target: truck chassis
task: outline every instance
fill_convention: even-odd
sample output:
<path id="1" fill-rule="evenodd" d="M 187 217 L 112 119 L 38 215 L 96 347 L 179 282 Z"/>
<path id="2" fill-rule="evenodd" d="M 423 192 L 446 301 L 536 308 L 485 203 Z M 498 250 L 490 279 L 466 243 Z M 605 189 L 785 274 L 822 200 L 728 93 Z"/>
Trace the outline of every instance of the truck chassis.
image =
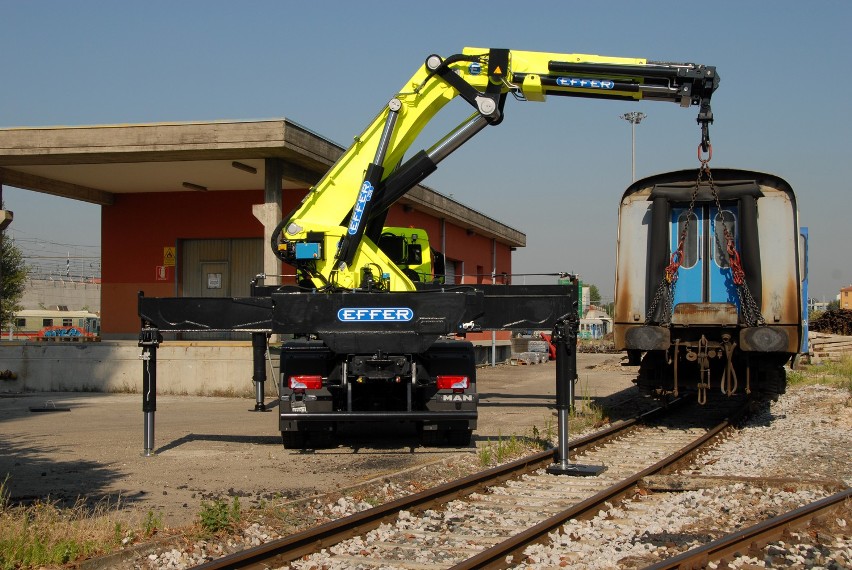
<path id="1" fill-rule="evenodd" d="M 267 410 L 265 391 L 268 338 L 273 334 L 296 335 L 281 342 L 280 373 L 277 379 L 279 425 L 285 447 L 324 446 L 347 422 L 414 422 L 425 444 L 467 446 L 477 422 L 476 368 L 472 343 L 460 339 L 466 332 L 484 330 L 519 330 L 568 328 L 571 344 L 565 358 L 575 365 L 559 367 L 572 383 L 576 376 L 575 349 L 578 318 L 576 285 L 424 285 L 416 292 L 384 292 L 344 291 L 310 295 L 295 287 L 271 287 L 258 285 L 256 279 L 249 298 L 151 298 L 139 293 L 138 308 L 142 324 L 139 344 L 143 349 L 143 411 L 145 415 L 145 453 L 153 453 L 153 422 L 156 409 L 156 353 L 165 333 L 208 332 L 251 332 L 257 412 Z"/>

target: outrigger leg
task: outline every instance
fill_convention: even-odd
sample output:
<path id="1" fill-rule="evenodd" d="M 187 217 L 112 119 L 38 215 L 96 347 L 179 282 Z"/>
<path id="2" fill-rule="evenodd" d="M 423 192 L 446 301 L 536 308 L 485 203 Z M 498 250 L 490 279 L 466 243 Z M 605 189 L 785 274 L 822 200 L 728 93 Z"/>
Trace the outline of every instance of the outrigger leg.
<path id="1" fill-rule="evenodd" d="M 252 336 L 253 372 L 253 380 L 255 384 L 255 391 L 256 401 L 254 411 L 259 412 L 269 411 L 264 402 L 265 397 L 264 390 L 265 382 L 267 377 L 266 372 L 267 341 L 269 334 L 255 332 Z"/>
<path id="2" fill-rule="evenodd" d="M 138 346 L 142 347 L 143 375 L 143 387 L 142 391 L 144 420 L 144 445 L 143 456 L 154 456 L 154 432 L 156 405 L 156 357 L 157 349 L 162 340 L 162 336 L 157 328 L 143 320 Z"/>
<path id="3" fill-rule="evenodd" d="M 583 465 L 571 463 L 569 459 L 569 416 L 574 400 L 574 382 L 577 377 L 576 344 L 579 321 L 575 307 L 573 311 L 558 320 L 553 331 L 552 339 L 556 347 L 556 405 L 558 417 L 558 445 L 553 464 L 549 465 L 546 469 L 547 473 L 557 475 L 588 476 L 596 476 L 607 468 L 601 465 Z"/>

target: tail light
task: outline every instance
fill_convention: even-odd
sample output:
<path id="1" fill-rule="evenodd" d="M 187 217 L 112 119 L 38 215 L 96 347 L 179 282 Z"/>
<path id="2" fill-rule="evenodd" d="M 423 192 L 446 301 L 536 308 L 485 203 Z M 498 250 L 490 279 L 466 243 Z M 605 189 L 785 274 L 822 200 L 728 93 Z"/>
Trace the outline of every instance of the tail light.
<path id="1" fill-rule="evenodd" d="M 322 386 L 322 376 L 318 375 L 299 375 L 295 376 L 290 376 L 288 382 L 289 388 L 295 390 L 307 390 L 320 389 Z"/>
<path id="2" fill-rule="evenodd" d="M 462 391 L 468 389 L 470 386 L 470 381 L 468 376 L 458 375 L 439 375 L 437 378 L 437 385 L 438 389 L 451 389 L 455 391 Z"/>

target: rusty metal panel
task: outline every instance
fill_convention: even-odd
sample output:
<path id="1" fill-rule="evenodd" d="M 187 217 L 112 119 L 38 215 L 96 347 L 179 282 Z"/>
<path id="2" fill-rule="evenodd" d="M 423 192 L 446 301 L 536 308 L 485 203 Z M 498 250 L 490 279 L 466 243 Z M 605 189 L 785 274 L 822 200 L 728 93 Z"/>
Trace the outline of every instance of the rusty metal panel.
<path id="1" fill-rule="evenodd" d="M 674 307 L 671 324 L 678 325 L 693 326 L 698 325 L 731 326 L 737 325 L 738 319 L 738 314 L 736 305 L 729 303 L 680 303 Z"/>
<path id="2" fill-rule="evenodd" d="M 639 324 L 644 321 L 645 311 L 646 262 L 648 246 L 648 230 L 650 222 L 650 203 L 648 199 L 649 191 L 644 191 L 625 197 L 622 201 L 618 228 L 615 291 L 616 306 L 614 312 L 614 322 L 619 323 L 634 323 Z"/>
<path id="3" fill-rule="evenodd" d="M 799 324 L 801 305 L 798 266 L 798 230 L 795 217 L 795 210 L 787 193 L 770 187 L 763 187 L 764 197 L 758 201 L 758 224 L 761 241 L 762 303 L 761 312 L 768 325 Z M 748 267 L 743 267 L 744 270 L 748 276 Z"/>

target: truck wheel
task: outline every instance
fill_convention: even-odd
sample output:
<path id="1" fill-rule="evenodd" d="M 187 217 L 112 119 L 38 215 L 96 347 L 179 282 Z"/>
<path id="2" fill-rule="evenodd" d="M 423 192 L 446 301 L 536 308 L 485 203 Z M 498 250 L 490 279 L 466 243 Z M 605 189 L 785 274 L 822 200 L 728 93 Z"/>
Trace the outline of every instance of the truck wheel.
<path id="1" fill-rule="evenodd" d="M 303 449 L 305 445 L 305 433 L 302 431 L 281 431 L 283 445 L 285 449 Z"/>

